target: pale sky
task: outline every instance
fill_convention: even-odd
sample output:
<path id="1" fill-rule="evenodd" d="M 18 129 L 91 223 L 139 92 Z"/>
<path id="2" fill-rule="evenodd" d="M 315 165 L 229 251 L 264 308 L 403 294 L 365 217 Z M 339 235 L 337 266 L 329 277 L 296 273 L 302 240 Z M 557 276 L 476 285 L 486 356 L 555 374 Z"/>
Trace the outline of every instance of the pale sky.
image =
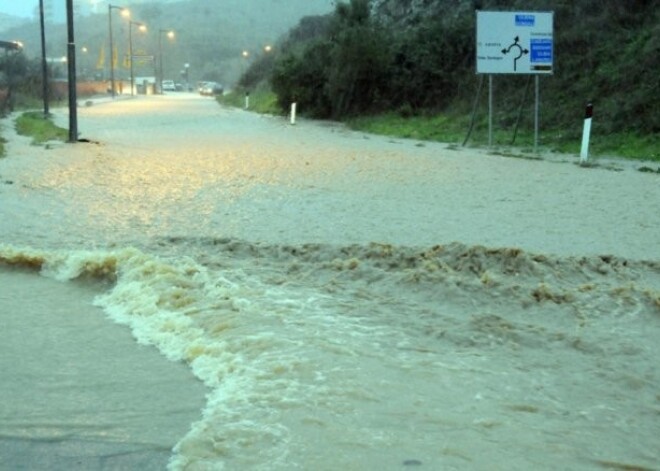
<path id="1" fill-rule="evenodd" d="M 27 18 L 31 17 L 35 9 L 39 4 L 38 0 L 0 0 L 0 13 L 3 13 L 15 16 L 25 17 Z"/>

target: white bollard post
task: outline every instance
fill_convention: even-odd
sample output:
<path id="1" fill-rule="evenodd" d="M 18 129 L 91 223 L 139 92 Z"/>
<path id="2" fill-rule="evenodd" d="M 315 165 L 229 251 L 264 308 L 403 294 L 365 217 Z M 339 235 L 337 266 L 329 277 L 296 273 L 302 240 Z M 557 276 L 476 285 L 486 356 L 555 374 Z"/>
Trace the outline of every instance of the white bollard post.
<path id="1" fill-rule="evenodd" d="M 290 121 L 292 125 L 295 125 L 296 123 L 296 119 L 297 103 L 295 102 L 294 101 L 291 105 Z"/>
<path id="2" fill-rule="evenodd" d="M 246 110 L 249 109 L 250 96 L 249 92 L 246 92 L 245 97 L 245 108 Z"/>
<path id="3" fill-rule="evenodd" d="M 580 157 L 580 163 L 585 164 L 588 159 L 588 152 L 593 112 L 593 105 L 589 102 L 586 107 L 584 124 L 583 131 L 581 150 Z"/>

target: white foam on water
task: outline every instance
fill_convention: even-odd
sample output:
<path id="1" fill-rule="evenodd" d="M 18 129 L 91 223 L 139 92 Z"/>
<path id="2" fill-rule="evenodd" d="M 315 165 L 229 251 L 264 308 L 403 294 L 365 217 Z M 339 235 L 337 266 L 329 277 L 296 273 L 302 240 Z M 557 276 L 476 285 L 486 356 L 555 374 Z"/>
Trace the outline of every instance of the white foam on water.
<path id="1" fill-rule="evenodd" d="M 138 347 L 127 328 L 109 322 L 92 302 L 96 295 L 109 287 L 105 282 L 64 283 L 43 277 L 30 270 L 11 268 L 0 262 L 0 370 L 3 376 L 0 385 L 0 469 L 164 469 L 170 457 L 172 448 L 187 430 L 191 421 L 198 418 L 204 402 L 205 389 L 185 366 L 171 364 L 155 348 Z M 45 259 L 22 252 L 32 262 L 39 264 Z M 0 258 L 7 255 L 7 251 L 0 250 Z M 20 257 L 21 251 L 13 251 Z"/>
<path id="2" fill-rule="evenodd" d="M 134 249 L 105 252 L 40 252 L 0 250 L 0 261 L 40 266 L 43 273 L 60 280 L 99 275 L 113 280 L 114 286 L 95 300 L 115 322 L 128 325 L 139 343 L 156 346 L 169 360 L 186 362 L 210 390 L 202 416 L 176 446 L 169 467 L 174 470 L 257 469 L 399 469 L 419 462 L 430 469 L 492 469 L 493 463 L 515 469 L 598 468 L 608 463 L 647 465 L 659 459 L 653 438 L 658 433 L 657 354 L 660 273 L 657 264 L 598 258 L 566 259 L 530 255 L 518 250 L 494 250 L 456 245 L 424 251 L 388 246 L 314 247 L 279 247 L 198 241 L 171 241 L 171 247 L 157 255 Z"/>

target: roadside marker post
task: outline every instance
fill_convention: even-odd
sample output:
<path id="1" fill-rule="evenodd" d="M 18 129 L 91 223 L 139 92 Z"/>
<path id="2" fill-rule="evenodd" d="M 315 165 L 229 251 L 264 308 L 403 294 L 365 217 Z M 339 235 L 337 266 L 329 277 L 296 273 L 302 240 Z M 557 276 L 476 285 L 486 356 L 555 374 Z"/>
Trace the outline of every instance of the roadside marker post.
<path id="1" fill-rule="evenodd" d="M 590 136 L 593 113 L 593 107 L 592 103 L 588 103 L 586 107 L 581 148 L 580 159 L 580 163 L 583 164 L 588 161 L 588 152 Z"/>
<path id="2" fill-rule="evenodd" d="M 297 103 L 293 102 L 291 105 L 290 122 L 293 126 L 294 124 L 295 126 L 296 122 Z"/>
<path id="3" fill-rule="evenodd" d="M 247 92 L 245 94 L 245 110 L 249 109 L 250 98 L 250 94 L 251 93 Z"/>

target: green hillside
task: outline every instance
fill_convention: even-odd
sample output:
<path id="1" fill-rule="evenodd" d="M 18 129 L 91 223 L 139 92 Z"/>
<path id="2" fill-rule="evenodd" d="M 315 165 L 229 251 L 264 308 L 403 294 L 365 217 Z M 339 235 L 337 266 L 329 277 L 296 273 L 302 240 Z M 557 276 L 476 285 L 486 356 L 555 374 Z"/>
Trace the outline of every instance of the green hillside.
<path id="1" fill-rule="evenodd" d="M 324 18 L 306 19 L 290 34 L 282 53 L 268 66 L 256 64 L 244 82 L 249 87 L 267 76 L 284 110 L 295 98 L 301 111 L 315 117 L 348 120 L 366 129 L 388 132 L 401 128 L 401 134 L 412 137 L 458 140 L 468 127 L 473 105 L 477 111 L 473 139 L 484 142 L 488 95 L 485 90 L 475 102 L 482 75 L 475 74 L 475 10 L 528 11 L 531 2 L 521 0 L 493 1 L 430 0 L 423 2 L 407 0 L 352 0 L 339 4 L 333 14 Z M 658 137 L 660 129 L 660 8 L 659 0 L 622 2 L 617 0 L 541 0 L 534 2 L 534 11 L 554 11 L 554 74 L 540 78 L 541 125 L 545 142 L 558 150 L 573 151 L 581 133 L 585 104 L 590 101 L 594 106 L 594 142 L 601 152 L 660 160 Z M 532 136 L 534 95 L 530 76 L 499 75 L 494 77 L 494 98 L 496 141 L 500 144 L 510 143 L 516 131 L 519 144 L 530 144 Z"/>

